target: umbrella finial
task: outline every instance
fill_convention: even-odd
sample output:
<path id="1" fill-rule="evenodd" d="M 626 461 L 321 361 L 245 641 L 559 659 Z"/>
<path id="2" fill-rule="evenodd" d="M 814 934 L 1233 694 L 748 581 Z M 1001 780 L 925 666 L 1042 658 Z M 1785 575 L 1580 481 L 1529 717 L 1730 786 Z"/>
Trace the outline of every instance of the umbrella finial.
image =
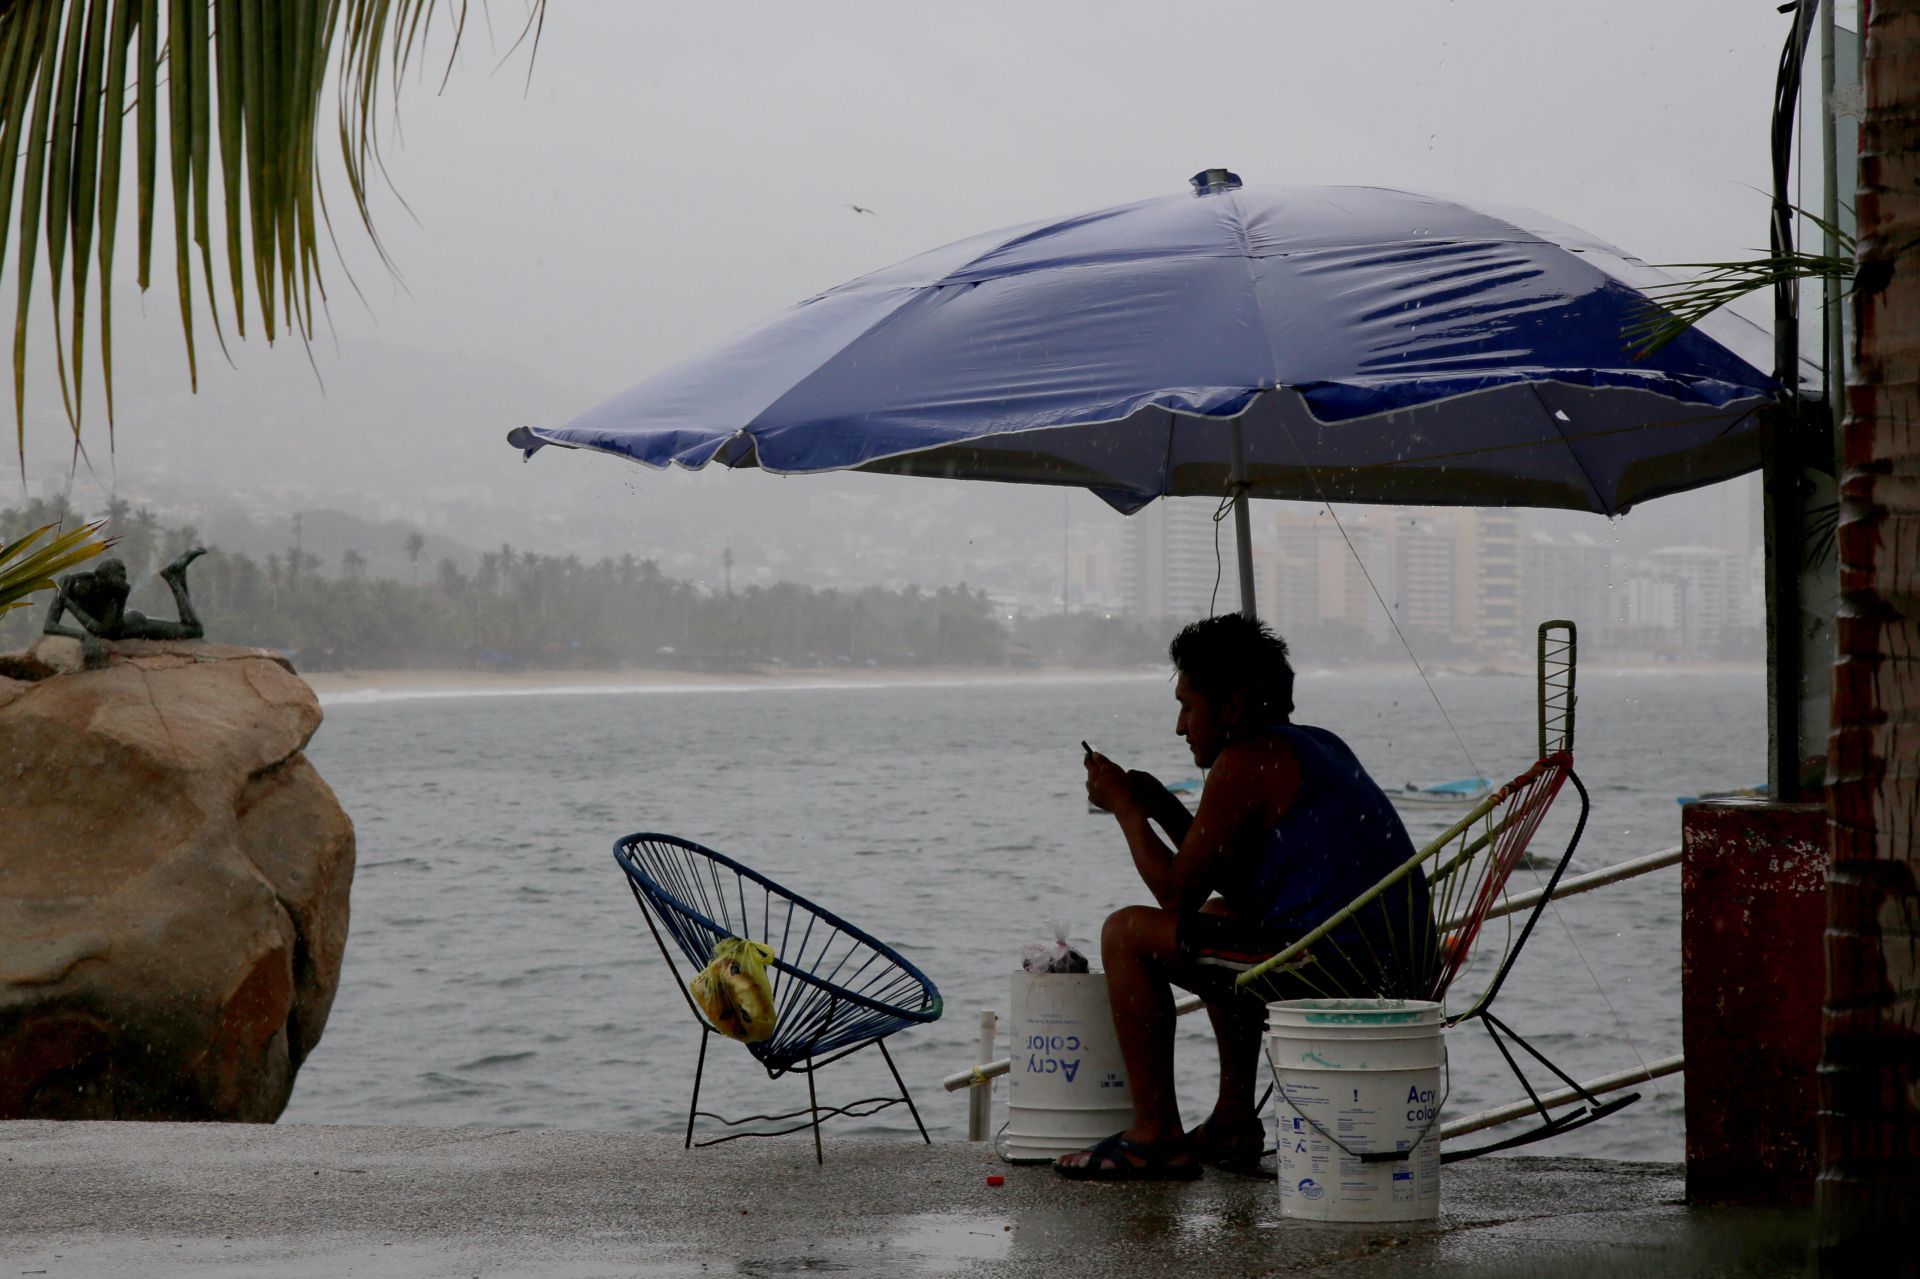
<path id="1" fill-rule="evenodd" d="M 1192 176 L 1189 180 L 1194 189 L 1196 195 L 1203 196 L 1238 189 L 1242 186 L 1241 177 L 1226 168 L 1210 168 L 1202 171 Z"/>

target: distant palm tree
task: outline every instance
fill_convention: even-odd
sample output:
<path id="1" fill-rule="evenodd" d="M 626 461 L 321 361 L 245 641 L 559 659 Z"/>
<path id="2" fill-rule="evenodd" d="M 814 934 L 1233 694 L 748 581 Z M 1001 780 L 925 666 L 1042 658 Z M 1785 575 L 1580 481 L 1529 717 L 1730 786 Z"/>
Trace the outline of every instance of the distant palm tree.
<path id="1" fill-rule="evenodd" d="M 117 545 L 119 556 L 135 574 L 150 568 L 156 546 L 157 522 L 148 510 L 141 507 L 137 513 L 127 500 L 116 497 L 110 500 L 102 524 L 106 531 L 112 535 Z"/>
<path id="2" fill-rule="evenodd" d="M 417 529 L 409 532 L 405 541 L 405 547 L 412 570 L 412 584 L 417 586 L 418 564 L 426 545 L 426 540 L 423 534 Z"/>
<path id="3" fill-rule="evenodd" d="M 167 530 L 163 537 L 162 553 L 169 561 L 201 545 L 200 533 L 196 526 L 188 523 L 175 528 Z"/>
<path id="4" fill-rule="evenodd" d="M 123 542 L 126 552 L 125 558 L 136 568 L 145 569 L 151 566 L 158 546 L 161 531 L 159 520 L 149 508 L 142 506 L 134 512 L 125 527 Z"/>
<path id="5" fill-rule="evenodd" d="M 225 291 L 235 334 L 246 335 L 249 274 L 260 328 L 270 343 L 281 333 L 313 334 L 316 292 L 325 305 L 319 245 L 330 229 L 319 168 L 321 102 L 336 91 L 346 183 L 363 225 L 378 247 L 368 207 L 369 173 L 380 165 L 376 141 L 380 113 L 439 18 L 455 46 L 466 26 L 466 0 L 0 0 L 0 272 L 10 241 L 17 251 L 13 361 L 17 451 L 24 470 L 25 400 L 32 281 L 44 241 L 55 330 L 56 370 L 71 426 L 79 432 L 89 296 L 98 300 L 101 374 L 112 421 L 111 290 L 128 134 L 133 138 L 133 210 L 140 288 L 151 284 L 158 173 L 164 153 L 171 196 L 176 291 L 191 378 L 197 389 L 193 269 L 196 254 L 219 341 L 225 343 L 218 297 Z M 522 39 L 537 39 L 546 0 L 530 0 Z M 222 241 L 226 281 L 216 285 L 215 239 Z"/>

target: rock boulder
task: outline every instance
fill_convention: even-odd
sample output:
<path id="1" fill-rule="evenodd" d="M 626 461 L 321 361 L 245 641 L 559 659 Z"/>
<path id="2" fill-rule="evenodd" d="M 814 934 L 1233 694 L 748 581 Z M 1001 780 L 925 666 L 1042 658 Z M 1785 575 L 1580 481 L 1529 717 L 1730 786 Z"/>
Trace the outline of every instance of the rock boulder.
<path id="1" fill-rule="evenodd" d="M 320 1038 L 336 988 L 346 939 L 355 843 L 351 822 L 301 751 L 322 719 L 314 692 L 272 652 L 198 643 L 121 642 L 106 667 L 19 680 L 10 674 L 71 667 L 50 653 L 0 672 L 0 1118 L 273 1121 L 286 1105 L 298 1067 Z"/>

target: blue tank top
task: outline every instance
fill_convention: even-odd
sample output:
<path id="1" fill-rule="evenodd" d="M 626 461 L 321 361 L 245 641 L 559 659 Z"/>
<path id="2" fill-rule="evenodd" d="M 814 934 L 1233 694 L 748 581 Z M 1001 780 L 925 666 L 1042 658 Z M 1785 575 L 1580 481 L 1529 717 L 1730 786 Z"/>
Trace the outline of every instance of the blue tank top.
<path id="1" fill-rule="evenodd" d="M 1332 732 L 1313 726 L 1285 724 L 1271 729 L 1293 749 L 1300 769 L 1300 789 L 1262 846 L 1248 854 L 1240 909 L 1266 926 L 1297 936 L 1314 928 L 1413 856 L 1415 849 L 1396 810 L 1347 745 Z M 1416 869 L 1404 890 L 1390 889 L 1331 936 L 1350 955 L 1389 949 L 1406 953 L 1406 939 L 1418 939 L 1420 951 L 1431 945 L 1430 901 L 1424 874 Z"/>

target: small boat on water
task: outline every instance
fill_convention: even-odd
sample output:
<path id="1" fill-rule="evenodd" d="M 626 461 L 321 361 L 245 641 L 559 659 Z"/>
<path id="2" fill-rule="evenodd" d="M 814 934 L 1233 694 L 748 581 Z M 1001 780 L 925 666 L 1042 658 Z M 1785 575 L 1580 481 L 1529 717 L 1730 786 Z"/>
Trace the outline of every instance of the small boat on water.
<path id="1" fill-rule="evenodd" d="M 1491 780 L 1484 777 L 1472 777 L 1424 785 L 1408 781 L 1402 791 L 1389 791 L 1388 795 L 1396 805 L 1413 807 L 1465 807 L 1486 797 L 1491 791 Z"/>

